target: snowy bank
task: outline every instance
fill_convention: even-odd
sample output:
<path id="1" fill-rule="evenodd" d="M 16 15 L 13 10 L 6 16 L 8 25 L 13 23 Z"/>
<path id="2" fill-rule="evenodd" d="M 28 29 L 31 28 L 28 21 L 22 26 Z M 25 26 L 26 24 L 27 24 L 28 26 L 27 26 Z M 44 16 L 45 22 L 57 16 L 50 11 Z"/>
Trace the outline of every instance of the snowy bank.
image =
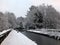
<path id="1" fill-rule="evenodd" d="M 38 45 L 33 41 L 31 40 L 20 32 L 16 33 L 18 32 L 14 30 L 12 30 L 8 36 L 6 38 L 1 44 L 2 45 Z"/>

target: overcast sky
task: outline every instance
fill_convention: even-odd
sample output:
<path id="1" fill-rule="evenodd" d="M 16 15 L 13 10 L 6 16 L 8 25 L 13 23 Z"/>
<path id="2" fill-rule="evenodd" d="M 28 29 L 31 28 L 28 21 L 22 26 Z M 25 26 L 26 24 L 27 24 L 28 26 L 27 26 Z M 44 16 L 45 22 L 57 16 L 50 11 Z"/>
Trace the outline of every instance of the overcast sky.
<path id="1" fill-rule="evenodd" d="M 55 7 L 57 11 L 60 11 L 60 0 L 0 0 L 0 11 L 4 12 L 8 11 L 9 12 L 13 12 L 16 16 L 17 17 L 21 16 L 25 17 L 26 14 L 30 6 L 33 5 L 37 6 L 43 4 L 43 3 L 51 5 L 53 5 L 53 7 Z"/>

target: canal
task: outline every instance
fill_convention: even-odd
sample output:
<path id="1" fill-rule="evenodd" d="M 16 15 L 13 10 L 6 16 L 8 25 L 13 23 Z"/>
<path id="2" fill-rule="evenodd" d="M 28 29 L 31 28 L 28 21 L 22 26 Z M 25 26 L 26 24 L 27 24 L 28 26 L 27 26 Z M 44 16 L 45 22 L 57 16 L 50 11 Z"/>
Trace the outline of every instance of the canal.
<path id="1" fill-rule="evenodd" d="M 50 38 L 48 37 L 43 35 L 30 32 L 29 32 L 23 31 L 25 32 L 21 32 L 28 37 L 30 39 L 34 41 L 39 45 L 60 45 L 60 41 L 58 40 L 54 40 L 56 39 Z"/>

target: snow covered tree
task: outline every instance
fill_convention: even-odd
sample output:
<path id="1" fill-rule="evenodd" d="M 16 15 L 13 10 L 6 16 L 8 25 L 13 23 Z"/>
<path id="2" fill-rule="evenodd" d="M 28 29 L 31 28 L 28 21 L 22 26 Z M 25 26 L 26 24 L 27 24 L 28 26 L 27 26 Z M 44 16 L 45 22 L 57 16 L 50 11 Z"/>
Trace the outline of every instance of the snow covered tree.
<path id="1" fill-rule="evenodd" d="M 60 16 L 59 12 L 57 12 L 55 8 L 50 5 L 42 5 L 38 6 L 37 7 L 35 6 L 31 6 L 30 9 L 27 14 L 27 23 L 26 24 L 30 23 L 28 24 L 30 24 L 29 27 L 31 24 L 35 26 L 36 29 L 36 27 L 39 28 L 44 28 L 49 29 L 47 28 L 51 29 L 55 29 L 60 27 L 59 24 L 60 26 Z"/>
<path id="2" fill-rule="evenodd" d="M 22 22 L 24 22 L 24 18 L 22 17 L 18 17 L 17 19 L 17 23 L 20 27 L 20 22 L 24 23 Z"/>
<path id="3" fill-rule="evenodd" d="M 6 12 L 5 15 L 7 15 L 8 18 L 9 28 L 16 28 L 17 27 L 17 23 L 16 18 L 14 14 L 9 12 Z"/>
<path id="4" fill-rule="evenodd" d="M 2 31 L 9 28 L 8 24 L 8 20 L 7 16 L 5 16 L 1 11 L 0 14 L 0 31 Z"/>
<path id="5" fill-rule="evenodd" d="M 34 6 L 31 6 L 30 10 L 27 14 L 27 22 L 28 22 L 33 25 L 34 25 L 35 28 L 42 28 L 43 26 L 42 27 L 43 19 L 43 14 L 42 16 L 41 12 L 39 12 L 38 8 Z"/>
<path id="6" fill-rule="evenodd" d="M 58 15 L 60 15 L 55 9 L 55 8 L 50 5 L 51 6 L 46 6 L 45 12 L 46 10 L 45 14 L 47 15 L 44 15 L 44 21 L 45 19 L 44 23 L 45 22 L 44 26 L 46 27 L 44 28 L 55 29 L 57 28 L 57 22 L 56 18 L 57 20 L 60 16 Z M 58 18 L 58 16 L 59 16 L 59 17 Z"/>

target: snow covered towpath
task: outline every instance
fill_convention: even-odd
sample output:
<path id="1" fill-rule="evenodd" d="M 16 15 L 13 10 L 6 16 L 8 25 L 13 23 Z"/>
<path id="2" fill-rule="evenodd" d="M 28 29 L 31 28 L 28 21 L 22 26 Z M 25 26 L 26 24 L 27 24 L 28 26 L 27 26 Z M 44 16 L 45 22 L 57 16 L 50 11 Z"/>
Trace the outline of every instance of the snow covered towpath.
<path id="1" fill-rule="evenodd" d="M 6 38 L 1 44 L 2 45 L 38 45 L 33 41 L 31 40 L 20 32 L 18 32 L 14 30 L 12 30 L 8 36 Z"/>

